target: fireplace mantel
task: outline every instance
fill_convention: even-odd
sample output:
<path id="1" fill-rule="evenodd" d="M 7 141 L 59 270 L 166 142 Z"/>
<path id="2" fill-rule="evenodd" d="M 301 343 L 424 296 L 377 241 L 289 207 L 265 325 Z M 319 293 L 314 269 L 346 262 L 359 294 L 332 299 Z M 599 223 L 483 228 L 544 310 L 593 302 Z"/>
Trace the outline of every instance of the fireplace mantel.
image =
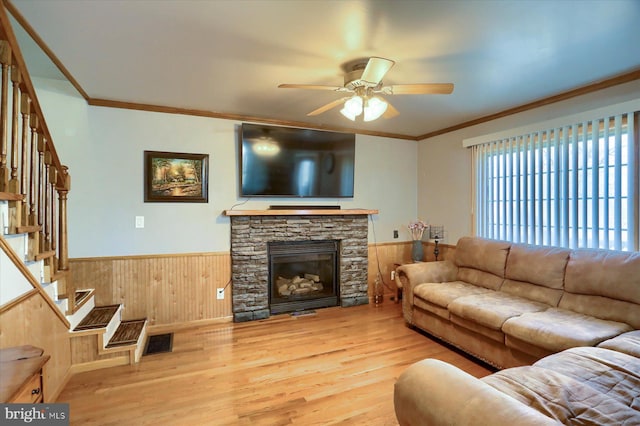
<path id="1" fill-rule="evenodd" d="M 378 214 L 378 210 L 374 209 L 311 209 L 299 210 L 282 210 L 278 209 L 256 210 L 224 210 L 224 215 L 229 216 L 308 216 L 312 215 L 316 216 L 321 215 L 331 216 L 358 215 Z"/>

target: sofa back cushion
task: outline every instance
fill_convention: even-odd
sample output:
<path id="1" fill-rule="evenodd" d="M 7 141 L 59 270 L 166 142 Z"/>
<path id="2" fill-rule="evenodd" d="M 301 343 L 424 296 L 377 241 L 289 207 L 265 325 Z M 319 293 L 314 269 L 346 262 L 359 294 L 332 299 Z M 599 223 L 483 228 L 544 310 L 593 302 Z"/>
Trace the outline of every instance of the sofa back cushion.
<path id="1" fill-rule="evenodd" d="M 501 287 L 504 277 L 506 260 L 511 243 L 474 237 L 461 237 L 457 244 L 455 255 L 455 262 L 459 269 L 457 279 L 463 281 L 490 289 L 497 290 Z"/>
<path id="2" fill-rule="evenodd" d="M 565 275 L 565 293 L 559 303 L 559 307 L 594 316 L 603 319 L 624 322 L 636 328 L 640 328 L 640 252 L 625 252 L 589 249 L 578 249 L 571 252 Z"/>
<path id="3" fill-rule="evenodd" d="M 512 244 L 506 263 L 505 278 L 501 291 L 557 307 L 563 292 L 564 276 L 570 253 L 569 249 L 521 244 Z"/>

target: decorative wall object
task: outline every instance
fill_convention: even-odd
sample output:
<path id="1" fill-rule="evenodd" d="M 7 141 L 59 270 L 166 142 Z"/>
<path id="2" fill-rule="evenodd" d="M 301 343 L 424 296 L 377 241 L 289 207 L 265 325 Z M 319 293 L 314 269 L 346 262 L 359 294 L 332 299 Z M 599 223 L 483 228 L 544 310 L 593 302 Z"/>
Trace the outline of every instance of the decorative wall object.
<path id="1" fill-rule="evenodd" d="M 208 155 L 151 151 L 144 151 L 144 202 L 181 202 L 204 203 L 208 202 Z"/>

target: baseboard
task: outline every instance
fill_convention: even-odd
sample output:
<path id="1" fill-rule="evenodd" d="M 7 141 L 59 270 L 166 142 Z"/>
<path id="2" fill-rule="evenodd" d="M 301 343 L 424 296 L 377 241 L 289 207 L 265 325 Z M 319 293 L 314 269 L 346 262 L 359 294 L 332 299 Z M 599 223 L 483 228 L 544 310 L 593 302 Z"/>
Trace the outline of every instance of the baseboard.
<path id="1" fill-rule="evenodd" d="M 199 327 L 216 324 L 233 322 L 233 316 L 229 316 L 227 317 L 216 318 L 197 320 L 177 323 L 154 325 L 148 325 L 147 330 L 148 328 L 147 335 L 158 334 L 191 328 Z"/>
<path id="2" fill-rule="evenodd" d="M 63 390 L 66 386 L 73 375 L 71 371 L 71 366 L 68 370 L 59 386 L 50 394 L 47 391 L 46 399 L 47 400 L 43 402 L 52 403 L 56 403 L 59 396 Z"/>
<path id="3" fill-rule="evenodd" d="M 84 372 L 96 370 L 106 368 L 125 365 L 129 365 L 129 355 L 117 357 L 83 363 L 79 364 L 75 364 L 70 367 L 70 371 L 72 375 Z"/>

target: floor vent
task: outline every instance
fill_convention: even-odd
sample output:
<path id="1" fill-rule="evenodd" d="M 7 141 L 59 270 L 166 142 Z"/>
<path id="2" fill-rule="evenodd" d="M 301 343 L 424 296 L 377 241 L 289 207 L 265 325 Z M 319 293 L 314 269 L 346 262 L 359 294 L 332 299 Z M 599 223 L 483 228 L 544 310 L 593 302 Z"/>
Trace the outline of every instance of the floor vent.
<path id="1" fill-rule="evenodd" d="M 289 315 L 295 317 L 303 316 L 307 316 L 316 315 L 316 311 L 314 310 L 301 310 L 303 311 L 299 311 L 293 312 Z"/>
<path id="2" fill-rule="evenodd" d="M 161 334 L 157 335 L 149 336 L 143 355 L 143 356 L 161 353 L 171 352 L 172 350 L 173 333 L 169 333 L 165 334 Z"/>

